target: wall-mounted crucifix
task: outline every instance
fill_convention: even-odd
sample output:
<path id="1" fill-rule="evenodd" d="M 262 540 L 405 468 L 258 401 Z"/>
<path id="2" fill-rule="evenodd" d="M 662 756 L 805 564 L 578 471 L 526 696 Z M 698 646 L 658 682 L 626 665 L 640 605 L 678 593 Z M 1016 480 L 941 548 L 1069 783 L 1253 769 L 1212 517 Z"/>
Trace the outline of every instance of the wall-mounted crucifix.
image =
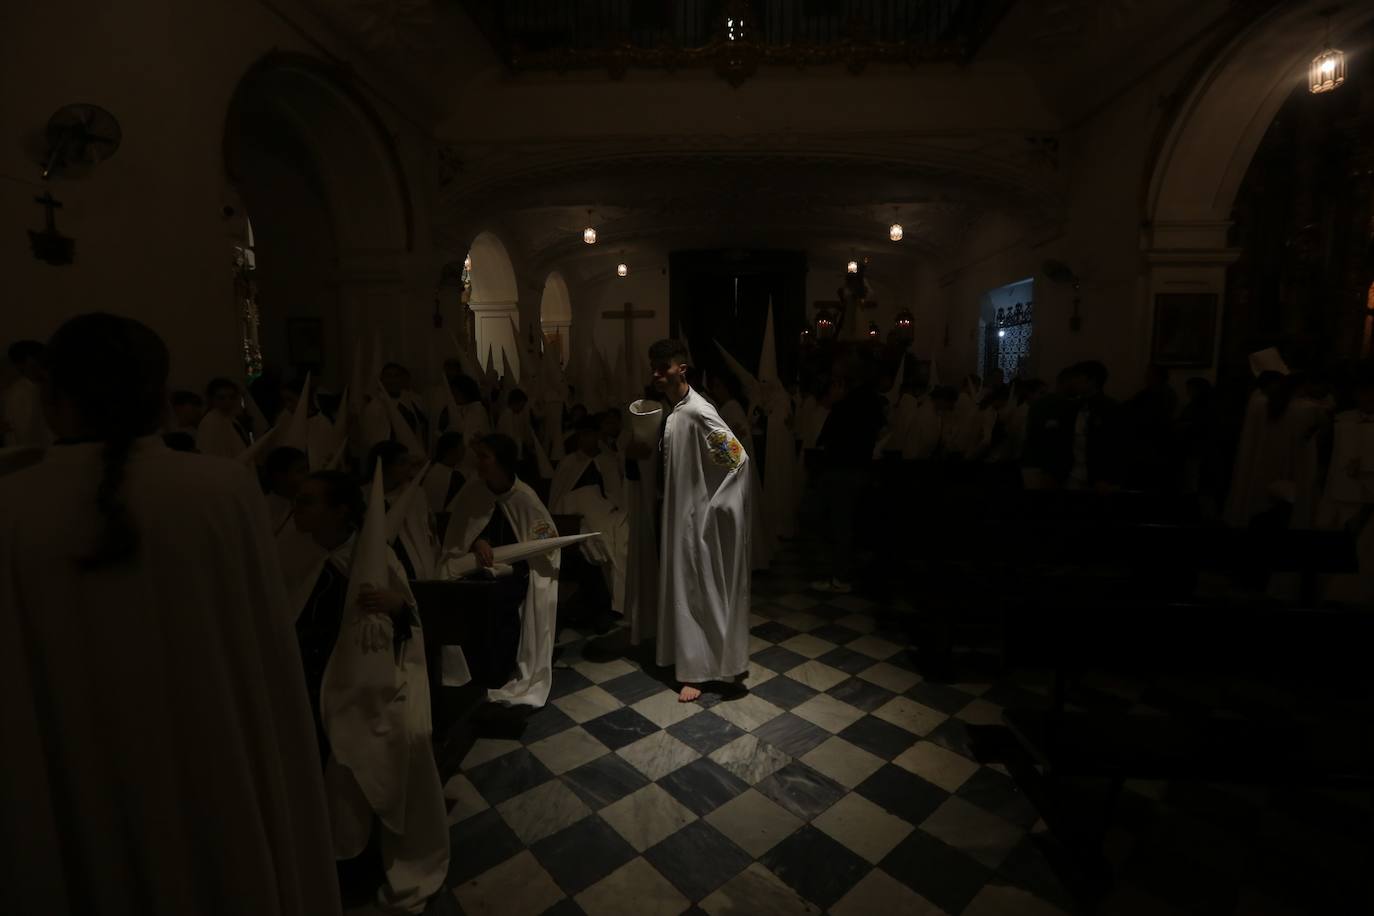
<path id="1" fill-rule="evenodd" d="M 55 221 L 55 210 L 63 207 L 62 203 L 54 198 L 48 190 L 43 196 L 34 198 L 35 202 L 45 207 L 46 213 L 45 230 L 28 230 L 32 250 L 36 258 L 51 265 L 60 266 L 72 264 L 74 257 L 74 240 L 59 234 Z"/>
<path id="2" fill-rule="evenodd" d="M 654 318 L 655 314 L 653 310 L 645 309 L 635 310 L 630 302 L 626 302 L 623 309 L 602 311 L 601 318 L 622 321 L 624 334 L 624 363 L 626 375 L 627 392 L 637 391 L 643 387 L 645 380 L 637 378 L 639 361 L 635 358 L 633 324 L 634 319 Z"/>

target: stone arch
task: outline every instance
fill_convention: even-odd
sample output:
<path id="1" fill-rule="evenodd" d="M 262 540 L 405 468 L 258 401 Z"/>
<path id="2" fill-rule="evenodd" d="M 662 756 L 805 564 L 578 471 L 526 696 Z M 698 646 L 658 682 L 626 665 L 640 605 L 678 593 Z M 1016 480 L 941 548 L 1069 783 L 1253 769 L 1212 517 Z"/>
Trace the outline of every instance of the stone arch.
<path id="1" fill-rule="evenodd" d="M 512 331 L 512 324 L 519 330 L 519 290 L 515 269 L 507 247 L 494 232 L 485 229 L 474 238 L 469 250 L 471 291 L 468 305 L 474 315 L 475 335 L 478 357 L 484 367 L 489 353 L 496 371 L 501 372 L 503 351 L 514 372 L 519 373 L 519 347 Z"/>
<path id="2" fill-rule="evenodd" d="M 561 365 L 566 366 L 568 361 L 570 337 L 573 316 L 571 300 L 567 284 L 561 273 L 555 270 L 547 276 L 540 304 L 540 321 L 543 333 L 548 341 L 551 337 L 555 341 Z"/>
<path id="3" fill-rule="evenodd" d="M 250 67 L 237 85 L 226 114 L 222 151 L 228 180 L 254 223 L 266 360 L 281 370 L 304 361 L 285 328 L 294 320 L 318 320 L 325 376 L 343 382 L 351 354 L 341 341 L 375 335 L 400 359 L 406 330 L 395 318 L 404 300 L 403 261 L 414 243 L 413 209 L 396 148 L 385 124 L 344 72 L 308 55 L 272 52 Z"/>
<path id="4" fill-rule="evenodd" d="M 1374 18 L 1374 9 L 1353 5 L 1332 12 L 1315 0 L 1280 5 L 1253 19 L 1209 51 L 1204 52 L 1159 140 L 1143 203 L 1151 312 L 1158 295 L 1173 293 L 1214 294 L 1219 309 L 1224 298 L 1226 269 L 1238 255 L 1229 246 L 1230 216 L 1235 197 L 1256 150 L 1280 107 L 1306 80 L 1309 62 L 1321 49 L 1328 32 L 1337 38 Z"/>

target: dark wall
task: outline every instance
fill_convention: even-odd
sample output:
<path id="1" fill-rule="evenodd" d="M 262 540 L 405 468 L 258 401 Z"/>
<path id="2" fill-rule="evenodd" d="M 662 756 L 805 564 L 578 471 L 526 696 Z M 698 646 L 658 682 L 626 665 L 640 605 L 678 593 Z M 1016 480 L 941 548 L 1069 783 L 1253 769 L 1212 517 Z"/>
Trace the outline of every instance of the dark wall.
<path id="1" fill-rule="evenodd" d="M 779 373 L 785 382 L 794 378 L 797 365 L 797 341 L 806 319 L 806 256 L 804 252 L 757 250 L 678 251 L 670 255 L 669 298 L 669 333 L 686 340 L 697 364 L 708 373 L 726 368 L 712 340 L 717 340 L 751 372 L 757 373 L 770 297 L 773 304 Z"/>

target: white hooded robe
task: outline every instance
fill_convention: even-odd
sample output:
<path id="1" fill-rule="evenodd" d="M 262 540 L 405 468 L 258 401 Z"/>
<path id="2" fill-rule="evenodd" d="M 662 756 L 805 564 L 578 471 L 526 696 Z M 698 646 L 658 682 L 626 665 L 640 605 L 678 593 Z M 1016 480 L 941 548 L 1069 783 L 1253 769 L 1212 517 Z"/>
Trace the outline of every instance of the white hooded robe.
<path id="1" fill-rule="evenodd" d="M 665 472 L 660 558 L 657 664 L 675 667 L 678 681 L 692 683 L 732 678 L 747 671 L 752 497 L 748 455 L 728 425 L 704 397 L 691 389 L 669 412 L 661 443 Z"/>
<path id="2" fill-rule="evenodd" d="M 102 472 L 100 444 L 50 447 L 42 462 L 0 479 L 0 669 L 0 729 L 5 736 L 4 765 L 0 767 L 0 847 L 5 850 L 0 912 L 19 914 L 137 913 L 152 916 L 208 913 L 313 915 L 340 912 L 321 769 L 290 609 L 260 490 L 247 468 L 222 459 L 168 450 L 156 436 L 136 441 L 127 462 L 121 495 L 140 537 L 133 562 L 84 572 L 74 565 L 100 530 L 95 494 Z"/>

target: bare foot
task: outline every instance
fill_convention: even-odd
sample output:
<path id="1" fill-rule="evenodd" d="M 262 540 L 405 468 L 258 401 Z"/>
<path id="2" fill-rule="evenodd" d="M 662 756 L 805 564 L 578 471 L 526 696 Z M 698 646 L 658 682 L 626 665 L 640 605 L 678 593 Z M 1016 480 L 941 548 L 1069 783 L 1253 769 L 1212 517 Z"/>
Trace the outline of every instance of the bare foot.
<path id="1" fill-rule="evenodd" d="M 690 702 L 695 701 L 701 697 L 701 691 L 698 687 L 684 683 L 679 694 L 679 702 Z"/>

